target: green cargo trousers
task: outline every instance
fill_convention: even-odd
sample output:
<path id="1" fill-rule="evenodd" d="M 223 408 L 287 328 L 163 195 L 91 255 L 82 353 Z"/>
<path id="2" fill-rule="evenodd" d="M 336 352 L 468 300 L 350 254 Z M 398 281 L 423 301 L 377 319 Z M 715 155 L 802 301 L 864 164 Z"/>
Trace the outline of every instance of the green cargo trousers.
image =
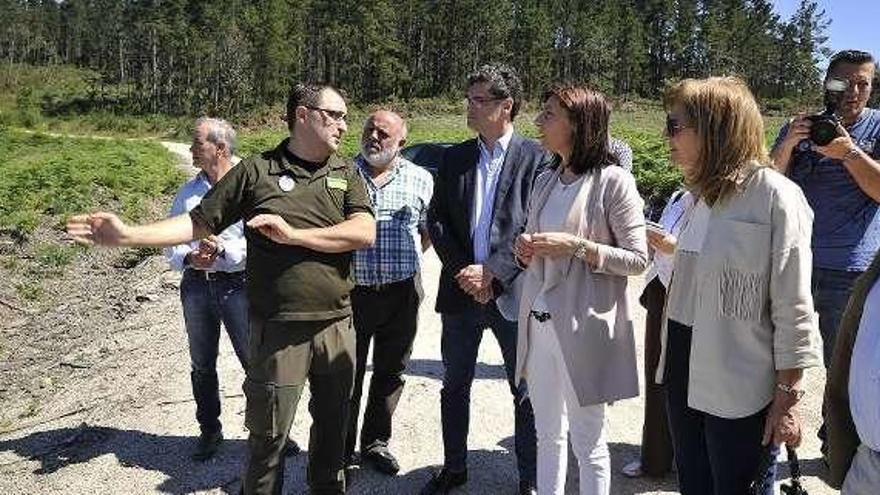
<path id="1" fill-rule="evenodd" d="M 308 379 L 311 395 L 309 407 L 313 422 L 310 433 L 308 470 L 307 477 L 311 493 L 317 495 L 343 494 L 345 490 L 343 457 L 349 405 L 355 369 L 355 336 L 350 317 L 321 321 L 265 321 L 251 316 L 249 366 L 243 387 L 246 398 L 245 426 L 249 429 L 248 453 L 243 482 L 243 493 L 247 495 L 281 495 L 284 473 L 283 451 L 304 384 Z"/>

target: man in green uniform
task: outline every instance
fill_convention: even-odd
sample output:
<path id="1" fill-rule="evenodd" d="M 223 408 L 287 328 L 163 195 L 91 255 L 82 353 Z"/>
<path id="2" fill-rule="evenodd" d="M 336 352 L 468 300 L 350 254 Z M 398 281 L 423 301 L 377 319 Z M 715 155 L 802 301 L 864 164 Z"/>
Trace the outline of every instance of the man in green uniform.
<path id="1" fill-rule="evenodd" d="M 245 494 L 281 494 L 284 463 L 282 453 L 304 383 L 310 381 L 312 424 L 310 435 L 308 481 L 312 494 L 342 494 L 345 490 L 343 457 L 348 408 L 355 366 L 355 337 L 350 321 L 351 252 L 374 244 L 375 224 L 368 195 L 355 169 L 334 156 L 345 130 L 346 105 L 340 94 L 331 87 L 298 84 L 292 89 L 286 106 L 290 136 L 276 148 L 241 162 L 222 178 L 193 211 L 145 226 L 128 226 L 110 212 L 72 217 L 67 231 L 77 242 L 113 246 L 170 246 L 213 235 L 243 218 L 248 251 L 247 288 L 250 310 L 250 353 L 244 389 L 247 400 L 245 423 L 250 432 L 248 443 L 249 454 L 243 482 Z"/>

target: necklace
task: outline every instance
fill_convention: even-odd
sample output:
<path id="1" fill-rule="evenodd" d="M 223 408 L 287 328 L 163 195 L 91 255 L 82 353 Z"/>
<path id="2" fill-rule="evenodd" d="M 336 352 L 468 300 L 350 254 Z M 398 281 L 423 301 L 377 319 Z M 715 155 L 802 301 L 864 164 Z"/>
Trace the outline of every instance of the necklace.
<path id="1" fill-rule="evenodd" d="M 583 179 L 584 175 L 576 175 L 572 178 L 566 178 L 570 181 L 566 183 L 566 179 L 564 179 L 565 171 L 564 169 L 558 176 L 558 181 L 564 190 L 568 189 L 572 186 L 578 183 Z"/>

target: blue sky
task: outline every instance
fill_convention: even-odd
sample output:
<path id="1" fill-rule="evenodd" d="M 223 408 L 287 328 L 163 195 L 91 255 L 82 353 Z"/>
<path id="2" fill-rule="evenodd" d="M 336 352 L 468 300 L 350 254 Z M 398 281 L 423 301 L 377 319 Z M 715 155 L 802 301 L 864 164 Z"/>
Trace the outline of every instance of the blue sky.
<path id="1" fill-rule="evenodd" d="M 820 8 L 825 10 L 826 18 L 831 19 L 831 24 L 826 34 L 830 37 L 826 45 L 835 51 L 843 49 L 858 49 L 870 52 L 874 55 L 875 59 L 880 58 L 880 0 L 816 0 Z M 800 0 L 774 0 L 775 11 L 780 14 L 782 20 L 788 20 L 800 4 Z M 821 61 L 819 66 L 826 67 L 828 61 Z"/>

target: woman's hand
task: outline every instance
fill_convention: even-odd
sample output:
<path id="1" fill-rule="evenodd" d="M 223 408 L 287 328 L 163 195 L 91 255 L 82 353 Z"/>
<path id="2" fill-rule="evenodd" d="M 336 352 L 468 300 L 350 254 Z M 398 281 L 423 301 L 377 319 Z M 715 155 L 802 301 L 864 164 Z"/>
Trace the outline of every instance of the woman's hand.
<path id="1" fill-rule="evenodd" d="M 522 233 L 516 238 L 514 246 L 514 254 L 518 261 L 523 267 L 527 267 L 531 262 L 534 252 L 531 234 Z"/>
<path id="2" fill-rule="evenodd" d="M 651 230 L 647 230 L 647 241 L 649 246 L 658 252 L 667 255 L 673 254 L 677 243 L 676 237 L 670 234 L 663 234 Z"/>
<path id="3" fill-rule="evenodd" d="M 784 443 L 794 449 L 800 445 L 802 436 L 800 415 L 797 406 L 797 402 L 789 394 L 777 390 L 766 419 L 762 445 L 766 445 L 772 441 L 775 446 Z"/>
<path id="4" fill-rule="evenodd" d="M 531 235 L 531 246 L 533 256 L 540 256 L 552 258 L 565 257 L 569 257 L 573 255 L 582 239 L 572 234 L 561 232 L 547 232 L 545 233 L 536 233 Z"/>

